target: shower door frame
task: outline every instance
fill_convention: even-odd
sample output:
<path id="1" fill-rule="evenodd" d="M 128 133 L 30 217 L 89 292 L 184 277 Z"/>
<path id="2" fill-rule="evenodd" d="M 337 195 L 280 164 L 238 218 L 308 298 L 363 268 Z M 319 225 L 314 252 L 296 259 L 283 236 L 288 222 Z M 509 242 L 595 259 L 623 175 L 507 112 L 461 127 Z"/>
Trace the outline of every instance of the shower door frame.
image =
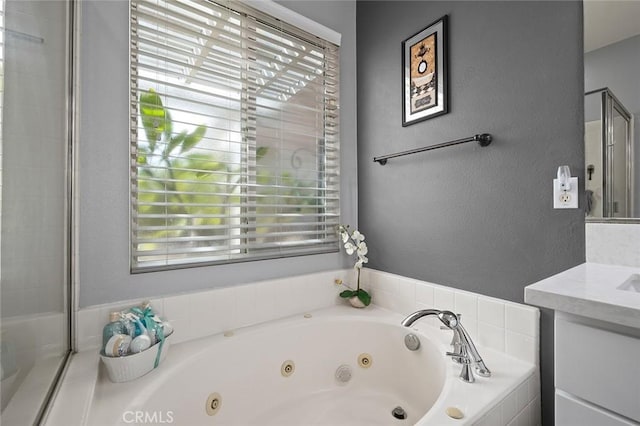
<path id="1" fill-rule="evenodd" d="M 616 112 L 625 120 L 626 124 L 625 155 L 626 153 L 625 176 L 626 185 L 625 198 L 625 202 L 626 208 L 624 214 L 619 218 L 624 218 L 633 217 L 633 152 L 631 128 L 631 121 L 632 117 L 629 112 L 608 87 L 590 91 L 585 93 L 585 97 L 592 94 L 601 93 L 600 111 L 601 127 L 601 142 L 602 146 L 601 155 L 602 167 L 603 209 L 602 218 L 615 218 L 615 202 L 613 196 L 614 183 L 613 174 L 615 169 L 614 164 L 613 151 L 615 142 L 613 142 L 614 132 L 614 112 Z"/>

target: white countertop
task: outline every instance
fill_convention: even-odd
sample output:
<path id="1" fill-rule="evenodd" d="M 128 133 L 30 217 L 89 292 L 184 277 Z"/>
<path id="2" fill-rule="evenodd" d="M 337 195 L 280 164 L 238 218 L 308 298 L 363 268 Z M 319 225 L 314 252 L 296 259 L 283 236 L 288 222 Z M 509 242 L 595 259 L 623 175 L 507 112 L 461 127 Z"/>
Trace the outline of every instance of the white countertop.
<path id="1" fill-rule="evenodd" d="M 640 267 L 632 267 L 592 263 L 584 263 L 531 285 L 525 287 L 525 302 L 533 305 L 631 327 L 640 328 L 640 292 L 621 290 L 617 288 L 633 274 L 640 274 Z"/>

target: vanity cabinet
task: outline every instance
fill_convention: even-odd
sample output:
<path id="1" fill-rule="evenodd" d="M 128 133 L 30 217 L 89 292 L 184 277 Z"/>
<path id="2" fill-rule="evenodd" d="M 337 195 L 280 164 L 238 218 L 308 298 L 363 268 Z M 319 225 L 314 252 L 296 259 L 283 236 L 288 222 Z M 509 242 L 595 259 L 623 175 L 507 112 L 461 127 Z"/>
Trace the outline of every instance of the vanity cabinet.
<path id="1" fill-rule="evenodd" d="M 640 425 L 640 330 L 615 324 L 556 311 L 555 320 L 555 375 L 556 399 L 555 416 L 557 425 L 592 425 L 596 426 L 617 425 Z"/>
<path id="2" fill-rule="evenodd" d="M 525 302 L 555 311 L 555 418 L 557 426 L 581 426 L 640 425 L 640 290 L 633 284 L 640 273 L 640 267 L 585 263 L 525 287 Z"/>

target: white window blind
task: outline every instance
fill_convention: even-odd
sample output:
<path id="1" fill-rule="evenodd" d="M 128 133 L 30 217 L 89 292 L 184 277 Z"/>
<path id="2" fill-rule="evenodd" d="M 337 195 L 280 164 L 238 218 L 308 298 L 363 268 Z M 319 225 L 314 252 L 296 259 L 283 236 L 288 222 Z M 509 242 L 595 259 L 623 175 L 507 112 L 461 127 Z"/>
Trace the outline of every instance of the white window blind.
<path id="1" fill-rule="evenodd" d="M 131 206 L 131 263 L 133 272 L 138 272 L 334 251 L 338 249 L 336 229 L 339 219 L 339 47 L 236 1 L 178 0 L 131 0 L 130 28 Z"/>

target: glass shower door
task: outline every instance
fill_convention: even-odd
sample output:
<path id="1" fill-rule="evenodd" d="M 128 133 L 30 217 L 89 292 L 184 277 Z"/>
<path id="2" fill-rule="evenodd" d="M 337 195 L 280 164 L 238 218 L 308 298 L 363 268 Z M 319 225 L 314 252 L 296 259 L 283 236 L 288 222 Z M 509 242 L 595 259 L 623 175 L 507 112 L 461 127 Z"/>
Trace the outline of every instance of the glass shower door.
<path id="1" fill-rule="evenodd" d="M 632 196 L 633 188 L 631 158 L 632 154 L 631 123 L 631 116 L 625 108 L 609 89 L 605 88 L 590 92 L 585 95 L 585 129 L 586 197 L 587 203 L 586 214 L 588 218 L 622 218 L 633 217 Z"/>
<path id="2" fill-rule="evenodd" d="M 607 203 L 607 217 L 632 217 L 630 198 L 631 192 L 631 176 L 629 172 L 629 163 L 630 159 L 629 146 L 630 134 L 629 117 L 624 112 L 621 106 L 611 99 L 611 116 L 610 120 L 611 126 L 610 130 L 611 134 L 607 144 L 608 180 L 610 198 Z"/>
<path id="3" fill-rule="evenodd" d="M 69 135 L 68 117 L 69 97 L 69 25 L 72 2 L 61 0 L 28 1 L 20 0 L 0 0 L 0 98 L 1 203 L 0 216 L 0 326 L 1 402 L 0 423 L 8 425 L 23 425 L 38 424 L 53 386 L 70 351 L 69 285 L 70 279 L 70 228 Z"/>

